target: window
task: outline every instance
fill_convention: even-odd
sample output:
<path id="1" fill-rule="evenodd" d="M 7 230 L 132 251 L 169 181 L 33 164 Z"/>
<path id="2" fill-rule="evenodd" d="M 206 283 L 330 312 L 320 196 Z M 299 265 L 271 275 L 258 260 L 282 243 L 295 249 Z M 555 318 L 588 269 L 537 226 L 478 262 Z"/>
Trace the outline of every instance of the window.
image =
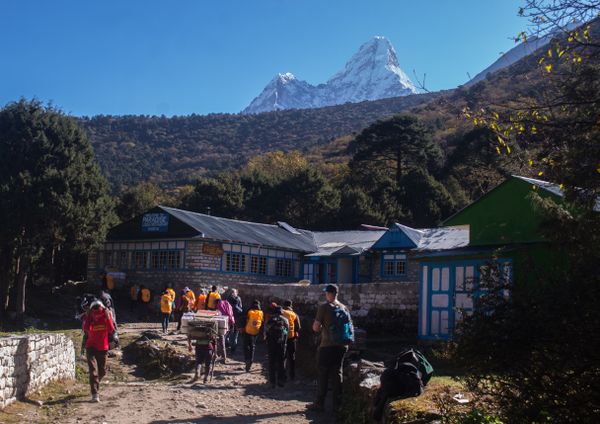
<path id="1" fill-rule="evenodd" d="M 118 267 L 122 269 L 127 269 L 128 267 L 128 252 L 126 251 L 119 251 L 118 254 Z"/>
<path id="2" fill-rule="evenodd" d="M 182 268 L 181 267 L 181 256 L 179 251 L 169 251 L 167 257 L 167 268 L 172 269 Z"/>
<path id="3" fill-rule="evenodd" d="M 153 251 L 151 252 L 150 263 L 150 268 L 153 269 L 160 269 L 159 255 L 159 251 Z"/>
<path id="4" fill-rule="evenodd" d="M 267 271 L 267 258 L 265 257 L 253 256 L 250 259 L 250 272 L 254 274 L 259 274 L 266 275 Z"/>
<path id="5" fill-rule="evenodd" d="M 141 251 L 135 251 L 133 257 L 133 268 L 136 269 L 145 269 L 147 266 L 147 252 Z"/>
<path id="6" fill-rule="evenodd" d="M 181 252 L 180 250 L 159 250 L 150 252 L 150 269 L 178 269 L 182 267 Z M 138 253 L 146 253 L 144 252 L 135 252 Z"/>
<path id="7" fill-rule="evenodd" d="M 107 266 L 114 266 L 115 264 L 114 260 L 116 252 L 110 251 L 105 251 L 104 254 L 104 264 Z"/>
<path id="8" fill-rule="evenodd" d="M 290 259 L 277 259 L 275 265 L 275 275 L 277 276 L 290 277 L 292 274 L 292 260 Z"/>
<path id="9" fill-rule="evenodd" d="M 226 263 L 225 270 L 229 272 L 245 272 L 246 266 L 245 261 L 246 263 L 246 256 L 244 255 L 233 253 L 226 253 Z"/>
<path id="10" fill-rule="evenodd" d="M 384 254 L 382 261 L 382 277 L 390 278 L 400 276 L 405 276 L 406 274 L 407 259 L 405 254 Z"/>

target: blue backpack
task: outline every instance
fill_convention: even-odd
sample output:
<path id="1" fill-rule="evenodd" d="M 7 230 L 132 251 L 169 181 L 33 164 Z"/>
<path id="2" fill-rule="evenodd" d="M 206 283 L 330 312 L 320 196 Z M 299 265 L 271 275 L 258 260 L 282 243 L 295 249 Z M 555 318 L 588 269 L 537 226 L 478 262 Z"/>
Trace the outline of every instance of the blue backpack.
<path id="1" fill-rule="evenodd" d="M 329 335 L 332 342 L 337 345 L 347 345 L 354 342 L 354 330 L 350 315 L 347 309 L 339 305 L 331 304 L 334 306 L 333 317 L 332 321 L 329 327 Z"/>

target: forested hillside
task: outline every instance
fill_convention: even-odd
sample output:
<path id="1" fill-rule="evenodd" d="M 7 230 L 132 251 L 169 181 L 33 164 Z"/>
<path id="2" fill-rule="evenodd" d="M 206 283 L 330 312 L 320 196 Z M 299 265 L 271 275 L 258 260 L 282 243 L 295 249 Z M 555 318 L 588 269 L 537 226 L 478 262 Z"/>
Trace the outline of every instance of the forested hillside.
<path id="1" fill-rule="evenodd" d="M 217 171 L 239 166 L 253 156 L 276 150 L 305 150 L 328 143 L 332 138 L 359 131 L 377 119 L 388 117 L 430 100 L 439 94 L 421 94 L 416 95 L 316 109 L 292 110 L 250 115 L 226 114 L 194 115 L 168 118 L 152 116 L 98 116 L 81 119 L 81 123 L 87 130 L 101 167 L 115 190 L 143 181 L 151 180 L 161 185 L 170 186 L 191 182 L 197 177 L 211 171 Z"/>

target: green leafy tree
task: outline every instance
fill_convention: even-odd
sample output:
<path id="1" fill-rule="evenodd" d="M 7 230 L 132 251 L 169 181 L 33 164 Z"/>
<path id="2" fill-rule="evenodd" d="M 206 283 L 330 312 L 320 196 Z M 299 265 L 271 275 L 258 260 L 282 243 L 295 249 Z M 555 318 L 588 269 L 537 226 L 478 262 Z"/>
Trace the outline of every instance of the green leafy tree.
<path id="1" fill-rule="evenodd" d="M 545 260 L 555 266 L 546 266 L 532 256 L 528 275 L 515 275 L 515 281 L 507 286 L 491 284 L 487 296 L 480 297 L 477 312 L 464 321 L 457 334 L 455 357 L 466 367 L 465 381 L 471 391 L 494 402 L 506 422 L 595 423 L 600 420 L 600 390 L 596 387 L 600 376 L 599 333 L 600 275 L 597 270 L 600 259 L 600 214 L 597 207 L 600 190 L 600 148 L 598 143 L 600 107 L 600 34 L 597 17 L 600 11 L 600 2 L 588 0 L 527 0 L 521 12 L 543 31 L 557 28 L 562 29 L 547 48 L 538 55 L 539 74 L 547 83 L 547 90 L 537 98 L 490 106 L 482 112 L 464 111 L 468 118 L 494 132 L 497 140 L 497 152 L 517 162 L 524 161 L 539 177 L 559 183 L 564 193 L 564 201 L 557 203 L 532 193 L 531 198 L 547 219 L 542 229 L 548 242 Z M 592 21 L 572 30 L 564 27 L 575 18 L 580 22 Z"/>
<path id="2" fill-rule="evenodd" d="M 353 155 L 350 164 L 351 171 L 359 173 L 365 172 L 373 167 L 388 169 L 390 174 L 394 174 L 396 183 L 400 186 L 402 178 L 406 173 L 415 168 L 424 168 L 431 172 L 435 172 L 440 168 L 443 158 L 441 148 L 431 139 L 431 130 L 420 122 L 415 116 L 403 114 L 384 121 L 379 121 L 363 130 L 349 146 L 349 152 Z"/>
<path id="3" fill-rule="evenodd" d="M 417 227 L 425 227 L 439 224 L 442 219 L 450 215 L 455 209 L 455 203 L 444 186 L 423 169 L 414 169 L 402 178 L 402 195 L 401 200 L 410 210 L 411 215 L 410 222 Z"/>
<path id="4" fill-rule="evenodd" d="M 332 224 L 332 219 L 340 204 L 340 193 L 329 185 L 325 179 L 317 170 L 310 168 L 301 171 L 289 178 L 283 180 L 273 188 L 273 202 L 274 210 L 280 220 L 286 221 L 293 225 L 303 228 L 326 228 Z"/>
<path id="5" fill-rule="evenodd" d="M 4 223 L 0 228 L 0 286 L 2 297 L 2 313 L 7 308 L 10 285 L 15 285 L 17 294 L 16 311 L 18 317 L 22 318 L 25 311 L 26 289 L 45 252 L 53 252 L 52 257 L 70 252 L 84 253 L 103 239 L 108 228 L 115 223 L 112 200 L 108 192 L 108 185 L 97 166 L 93 152 L 84 132 L 74 120 L 51 106 L 44 107 L 39 101 L 21 101 L 10 104 L 0 110 L 0 221 Z"/>
<path id="6" fill-rule="evenodd" d="M 234 218 L 238 218 L 243 206 L 244 192 L 240 179 L 237 174 L 227 173 L 223 173 L 214 178 L 201 177 L 197 182 L 193 192 L 182 201 L 181 208 L 202 213 L 208 213 L 223 217 Z"/>
<path id="7" fill-rule="evenodd" d="M 136 216 L 153 207 L 163 203 L 167 198 L 165 192 L 155 184 L 150 182 L 143 182 L 125 190 L 119 197 L 116 209 L 117 214 L 122 222 L 129 220 Z"/>

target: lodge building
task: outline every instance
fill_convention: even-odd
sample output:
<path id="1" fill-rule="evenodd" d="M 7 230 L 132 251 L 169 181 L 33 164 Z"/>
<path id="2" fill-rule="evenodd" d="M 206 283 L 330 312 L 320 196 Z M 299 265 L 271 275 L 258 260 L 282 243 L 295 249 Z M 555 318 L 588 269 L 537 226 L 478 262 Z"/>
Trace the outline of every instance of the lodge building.
<path id="1" fill-rule="evenodd" d="M 544 240 L 539 231 L 543 218 L 529 196 L 534 189 L 541 196 L 561 203 L 563 194 L 559 186 L 542 181 L 518 176 L 512 176 L 478 200 L 446 220 L 441 228 L 415 229 L 396 223 L 387 228 L 364 225 L 356 231 L 312 231 L 295 228 L 284 222 L 265 224 L 223 218 L 162 206 L 158 206 L 110 230 L 103 246 L 88 256 L 88 280 L 98 281 L 102 272 L 111 272 L 125 279 L 122 283 L 124 287 L 134 283 L 143 284 L 158 293 L 167 283 L 178 289 L 187 286 L 195 289 L 212 285 L 230 286 L 266 284 L 270 287 L 302 281 L 308 286 L 332 283 L 340 284 L 342 288 L 378 286 L 376 290 L 388 292 L 385 302 L 391 305 L 388 293 L 399 293 L 393 308 L 407 304 L 414 310 L 414 329 L 420 339 L 447 340 L 463 314 L 473 310 L 481 293 L 480 282 L 485 275 L 493 274 L 496 279 L 511 281 L 515 273 L 523 275 L 531 274 L 531 261 L 557 267 L 556 254 Z M 354 302 L 353 309 L 362 308 L 356 302 L 366 302 L 362 299 Z M 380 298 L 374 293 L 370 302 L 378 302 Z M 380 283 L 394 283 L 383 288 Z"/>
<path id="2" fill-rule="evenodd" d="M 353 284 L 380 281 L 418 283 L 418 265 L 412 258 L 418 251 L 465 246 L 468 242 L 468 228 L 464 226 L 440 229 L 417 230 L 398 224 L 388 228 L 363 226 L 361 230 L 347 231 L 316 232 L 295 228 L 281 221 L 274 225 L 242 221 L 218 217 L 162 206 L 158 206 L 110 230 L 104 247 L 90 255 L 88 270 L 92 277 L 106 271 L 125 275 L 128 282 L 137 282 L 159 291 L 167 282 L 176 286 L 197 285 L 209 286 L 213 284 L 228 285 L 243 283 L 289 283 L 306 280 L 312 284 Z M 450 234 L 454 236 L 449 245 L 447 238 Z"/>

